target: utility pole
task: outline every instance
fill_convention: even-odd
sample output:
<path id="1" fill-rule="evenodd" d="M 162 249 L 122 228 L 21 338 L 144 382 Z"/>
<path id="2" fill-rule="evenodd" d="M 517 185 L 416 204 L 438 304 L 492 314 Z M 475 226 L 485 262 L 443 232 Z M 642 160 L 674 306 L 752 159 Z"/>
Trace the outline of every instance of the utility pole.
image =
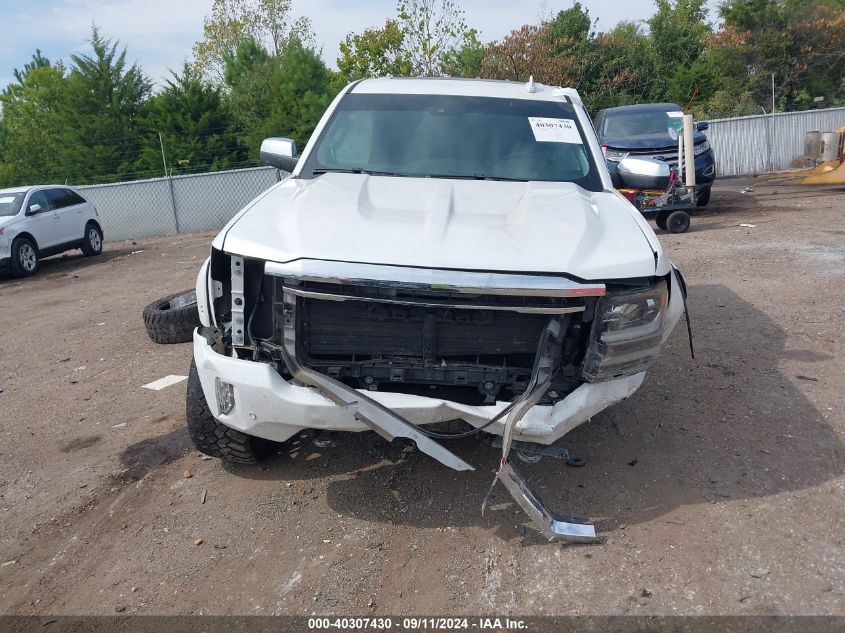
<path id="1" fill-rule="evenodd" d="M 775 111 L 775 74 L 773 71 L 771 80 L 772 96 L 772 113 L 776 112 Z"/>
<path id="2" fill-rule="evenodd" d="M 159 137 L 163 164 L 165 173 L 165 177 L 168 181 L 168 186 L 170 197 L 170 204 L 174 219 L 175 229 L 176 234 L 179 234 L 180 230 L 177 210 L 176 208 L 175 197 L 172 178 L 168 173 L 162 135 L 160 131 L 158 133 Z"/>
<path id="3" fill-rule="evenodd" d="M 164 169 L 164 174 L 166 178 L 168 175 L 165 154 L 162 135 L 161 132 L 158 132 L 160 143 L 162 158 Z"/>

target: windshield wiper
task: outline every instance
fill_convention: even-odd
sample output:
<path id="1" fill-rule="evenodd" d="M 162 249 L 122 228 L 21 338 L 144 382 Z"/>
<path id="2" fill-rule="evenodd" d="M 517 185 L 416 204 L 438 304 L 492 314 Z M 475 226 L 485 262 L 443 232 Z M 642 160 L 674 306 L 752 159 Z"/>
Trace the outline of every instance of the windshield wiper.
<path id="1" fill-rule="evenodd" d="M 322 168 L 320 169 L 313 169 L 312 172 L 314 175 L 318 175 L 328 173 L 352 173 L 359 174 L 364 172 L 361 168 L 344 169 L 336 168 Z"/>
<path id="2" fill-rule="evenodd" d="M 362 174 L 380 176 L 444 179 L 482 180 L 491 181 L 527 182 L 526 179 L 509 178 L 505 177 L 488 176 L 483 174 L 431 174 L 427 173 L 421 174 L 403 173 L 387 171 L 371 170 L 360 168 L 321 168 L 312 170 L 313 175 L 321 175 L 327 173 L 339 173 Z"/>
<path id="3" fill-rule="evenodd" d="M 400 177 L 407 176 L 407 174 L 385 171 L 369 170 L 361 168 L 351 168 L 347 169 L 343 168 L 321 168 L 319 169 L 313 169 L 312 172 L 315 175 L 319 175 L 327 173 L 343 173 L 360 174 L 386 176 L 396 176 Z"/>
<path id="4" fill-rule="evenodd" d="M 528 181 L 525 179 L 521 179 L 501 177 L 489 176 L 482 174 L 467 175 L 457 174 L 422 174 L 416 177 L 434 178 L 451 179 L 477 180 L 494 181 L 524 182 Z"/>

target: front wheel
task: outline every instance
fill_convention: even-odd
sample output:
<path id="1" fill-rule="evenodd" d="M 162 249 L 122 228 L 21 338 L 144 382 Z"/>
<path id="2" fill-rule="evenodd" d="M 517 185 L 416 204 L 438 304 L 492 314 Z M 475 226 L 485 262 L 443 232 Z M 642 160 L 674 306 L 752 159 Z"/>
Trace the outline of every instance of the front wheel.
<path id="1" fill-rule="evenodd" d="M 19 237 L 13 241 L 11 251 L 11 271 L 13 276 L 18 277 L 23 277 L 33 275 L 38 271 L 40 265 L 38 252 L 34 243 L 26 237 Z"/>
<path id="2" fill-rule="evenodd" d="M 82 243 L 81 250 L 85 256 L 95 256 L 102 253 L 103 243 L 103 236 L 102 232 L 93 222 L 89 222 L 86 226 L 85 231 L 85 235 Z"/>
<path id="3" fill-rule="evenodd" d="M 666 219 L 666 226 L 670 233 L 681 233 L 685 232 L 689 229 L 691 221 L 689 214 L 686 212 L 681 210 L 670 213 Z"/>
<path id="4" fill-rule="evenodd" d="M 188 378 L 186 400 L 186 417 L 189 434 L 195 447 L 207 455 L 231 462 L 240 463 L 256 463 L 266 457 L 273 451 L 274 443 L 268 440 L 248 435 L 224 425 L 215 419 L 208 405 L 202 388 L 195 363 L 192 361 Z"/>
<path id="5" fill-rule="evenodd" d="M 708 188 L 703 190 L 698 193 L 696 200 L 696 204 L 698 207 L 702 207 L 706 206 L 709 202 L 711 195 L 711 190 L 708 186 Z"/>

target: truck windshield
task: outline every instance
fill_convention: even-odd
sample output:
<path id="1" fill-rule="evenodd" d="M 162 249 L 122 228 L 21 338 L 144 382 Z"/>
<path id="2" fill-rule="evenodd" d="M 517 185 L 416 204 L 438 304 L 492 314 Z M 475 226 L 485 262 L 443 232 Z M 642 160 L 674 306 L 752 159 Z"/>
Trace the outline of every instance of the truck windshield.
<path id="1" fill-rule="evenodd" d="M 668 135 L 670 129 L 676 131 L 681 130 L 683 113 L 679 110 L 667 111 L 656 110 L 652 111 L 608 114 L 600 134 L 604 137 L 626 138 L 635 136 L 654 135 Z"/>
<path id="2" fill-rule="evenodd" d="M 21 192 L 5 193 L 0 190 L 0 217 L 17 215 L 20 210 L 26 192 Z"/>
<path id="3" fill-rule="evenodd" d="M 589 191 L 602 191 L 602 182 L 571 104 L 565 102 L 461 96 L 391 94 L 349 94 L 343 98 L 317 141 L 300 176 L 307 178 L 331 171 L 397 176 L 500 180 L 574 182 Z"/>

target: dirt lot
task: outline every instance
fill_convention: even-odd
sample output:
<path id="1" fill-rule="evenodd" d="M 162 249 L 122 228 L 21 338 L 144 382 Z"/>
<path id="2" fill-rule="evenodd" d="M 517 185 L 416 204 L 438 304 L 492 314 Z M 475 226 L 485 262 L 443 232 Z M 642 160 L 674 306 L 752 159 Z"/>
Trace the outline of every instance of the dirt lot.
<path id="1" fill-rule="evenodd" d="M 747 194 L 737 182 L 714 191 L 711 213 L 694 218 L 689 234 L 660 236 L 688 281 L 697 357 L 690 360 L 684 328 L 680 326 L 636 395 L 571 433 L 561 443 L 588 461 L 577 470 L 550 459 L 520 468 L 555 509 L 594 518 L 606 543 L 592 546 L 547 543 L 536 535 L 501 488 L 486 518 L 479 511 L 498 459 L 487 438 L 461 441 L 453 449 L 478 470 L 458 475 L 416 451 L 409 454 L 371 434 L 342 436 L 334 448 L 320 449 L 301 439 L 262 467 L 229 467 L 192 451 L 184 426 L 184 383 L 155 392 L 141 386 L 169 374 L 187 374 L 191 345 L 157 346 L 147 338 L 139 315 L 145 303 L 192 285 L 210 236 L 186 236 L 113 245 L 97 260 L 73 256 L 48 260 L 35 279 L 0 281 L 0 525 L 0 612 L 23 614 L 491 613 L 496 614 L 845 614 L 843 432 L 845 428 L 845 190 L 794 189 L 773 182 Z"/>

